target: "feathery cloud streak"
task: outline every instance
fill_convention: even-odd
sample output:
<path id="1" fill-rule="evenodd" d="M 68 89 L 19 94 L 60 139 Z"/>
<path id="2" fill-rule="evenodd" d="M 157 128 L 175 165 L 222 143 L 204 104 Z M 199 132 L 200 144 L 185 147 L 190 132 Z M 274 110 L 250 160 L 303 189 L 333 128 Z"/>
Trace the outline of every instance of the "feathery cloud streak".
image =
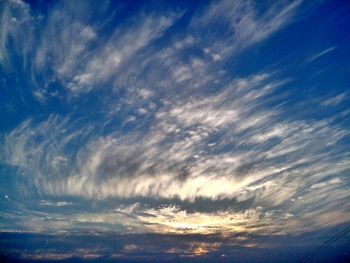
<path id="1" fill-rule="evenodd" d="M 134 10 L 122 2 L 116 9 L 109 1 L 98 7 L 95 3 L 63 1 L 49 4 L 46 9 L 20 1 L 8 1 L 2 5 L 1 18 L 0 60 L 3 79 L 10 82 L 12 75 L 21 76 L 13 88 L 20 99 L 13 99 L 14 110 L 20 101 L 27 101 L 39 109 L 40 113 L 22 113 L 15 125 L 2 130 L 1 146 L 1 162 L 11 174 L 7 177 L 14 191 L 0 189 L 8 197 L 0 202 L 4 212 L 3 229 L 44 230 L 105 229 L 129 233 L 232 235 L 263 235 L 275 236 L 317 230 L 349 222 L 349 180 L 347 175 L 350 171 L 348 111 L 345 105 L 349 93 L 341 90 L 310 99 L 306 95 L 312 88 L 301 82 L 298 74 L 287 65 L 257 64 L 247 71 L 236 69 L 246 67 L 247 54 L 259 53 L 266 43 L 296 20 L 304 3 L 300 1 L 283 1 L 270 5 L 247 1 L 221 1 L 195 6 L 152 8 L 142 5 Z M 302 67 L 312 67 L 321 56 L 337 52 L 338 46 L 301 60 Z M 218 250 L 219 244 L 201 245 L 201 250 Z M 202 253 L 194 245 L 188 253 Z"/>

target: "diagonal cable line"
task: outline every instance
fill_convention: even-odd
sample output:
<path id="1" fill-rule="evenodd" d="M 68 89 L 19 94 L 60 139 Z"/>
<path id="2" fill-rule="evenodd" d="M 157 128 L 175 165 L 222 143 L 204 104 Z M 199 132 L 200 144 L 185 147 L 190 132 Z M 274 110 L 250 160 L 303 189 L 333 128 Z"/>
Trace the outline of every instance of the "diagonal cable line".
<path id="1" fill-rule="evenodd" d="M 318 247 L 313 251 L 300 260 L 299 262 L 302 263 L 309 261 L 311 259 L 319 253 L 324 249 L 325 249 L 333 243 L 347 234 L 350 230 L 350 225 L 349 225 L 328 240 Z"/>

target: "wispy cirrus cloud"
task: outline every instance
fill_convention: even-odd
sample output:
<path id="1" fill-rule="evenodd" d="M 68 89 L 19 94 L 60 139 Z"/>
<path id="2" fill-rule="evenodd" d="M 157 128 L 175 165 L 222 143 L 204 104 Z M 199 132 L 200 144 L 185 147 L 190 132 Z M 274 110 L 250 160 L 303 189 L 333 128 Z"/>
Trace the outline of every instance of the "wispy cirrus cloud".
<path id="1" fill-rule="evenodd" d="M 158 109 L 147 133 L 134 132 L 127 135 L 116 133 L 105 136 L 90 137 L 90 133 L 95 133 L 92 128 L 81 129 L 71 124 L 69 120 L 53 116 L 48 121 L 34 125 L 27 121 L 5 137 L 5 154 L 8 163 L 18 166 L 34 183 L 37 190 L 44 195 L 55 197 L 66 196 L 76 196 L 98 200 L 110 198 L 152 198 L 158 200 L 168 200 L 177 199 L 195 204 L 198 199 L 202 198 L 214 201 L 226 199 L 232 200 L 237 204 L 251 200 L 253 209 L 261 206 L 268 216 L 279 207 L 284 207 L 284 213 L 300 218 L 304 211 L 305 203 L 314 208 L 312 213 L 306 216 L 316 228 L 341 222 L 332 220 L 325 222 L 319 215 L 329 213 L 343 215 L 338 217 L 343 222 L 347 217 L 347 183 L 345 174 L 349 169 L 348 155 L 343 152 L 339 141 L 349 134 L 349 130 L 331 124 L 331 120 L 306 122 L 286 119 L 282 108 L 277 111 L 267 108 L 262 116 L 261 111 L 264 102 L 284 81 L 271 81 L 271 76 L 264 74 L 242 79 L 234 80 L 221 92 L 202 99 L 185 98 L 181 101 L 164 103 L 163 107 Z M 204 222 L 203 218 L 219 218 L 215 225 L 220 229 L 231 224 L 225 221 L 229 214 L 219 212 L 212 214 L 189 214 L 187 220 L 187 212 L 174 210 L 174 225 L 193 219 L 188 225 L 197 224 L 199 231 L 206 232 L 215 229 L 210 225 L 199 226 L 198 221 Z M 154 210 L 155 216 L 143 221 L 148 224 L 157 222 L 166 225 L 162 219 L 167 220 L 166 212 Z M 65 154 L 65 148 L 80 138 L 80 147 L 76 153 Z M 113 217 L 102 218 L 98 214 L 90 215 L 92 222 L 109 223 Z M 272 227 L 278 227 L 281 216 L 279 212 L 276 221 L 269 222 Z M 326 184 L 334 175 L 338 175 L 337 184 Z M 294 223 L 303 229 L 302 222 L 298 219 Z M 65 135 L 57 136 L 61 130 L 65 131 Z M 234 150 L 224 150 L 229 144 Z M 236 232 L 234 226 L 227 231 Z M 260 112 L 254 111 L 259 104 Z M 338 205 L 331 204 L 336 199 Z M 90 138 L 82 142 L 81 138 Z M 340 209 L 339 203 L 345 204 Z M 170 225 L 166 230 L 171 231 Z"/>
<path id="2" fill-rule="evenodd" d="M 262 14 L 258 8 L 256 3 L 250 1 L 240 2 L 240 1 L 233 3 L 229 1 L 222 1 L 210 4 L 203 12 L 204 13 L 193 18 L 190 26 L 195 29 L 209 27 L 209 32 L 205 35 L 209 38 L 220 36 L 224 36 L 216 41 L 211 48 L 220 54 L 220 57 L 226 57 L 232 53 L 236 52 L 256 43 L 260 42 L 267 38 L 275 32 L 281 29 L 291 21 L 298 7 L 303 1 L 283 1 L 280 3 L 276 3 L 268 7 L 268 11 Z M 224 34 L 220 28 L 228 29 Z M 264 9 L 264 4 L 260 8 Z"/>
<path id="3" fill-rule="evenodd" d="M 307 106 L 301 110 L 296 106 L 303 102 L 320 111 L 326 107 L 344 105 L 348 96 L 346 92 L 327 94 L 313 104 L 299 88 L 298 77 L 286 66 L 255 69 L 250 72 L 240 72 L 231 66 L 233 60 L 240 62 L 239 55 L 283 29 L 297 16 L 303 1 L 282 1 L 269 6 L 249 1 L 226 1 L 212 2 L 193 10 L 189 8 L 170 8 L 162 12 L 141 10 L 124 17 L 124 6 L 111 10 L 111 2 L 97 8 L 93 3 L 63 1 L 52 5 L 45 14 L 35 15 L 31 5 L 18 1 L 9 1 L 1 14 L 0 65 L 10 71 L 22 72 L 30 94 L 41 103 L 42 114 L 20 118 L 17 124 L 1 134 L 1 162 L 12 174 L 14 193 L 5 188 L 7 198 L 1 201 L 5 211 L 2 229 L 43 232 L 80 230 L 113 231 L 123 234 L 199 235 L 220 236 L 219 240 L 208 242 L 197 240 L 175 247 L 169 245 L 161 251 L 166 255 L 194 256 L 216 253 L 227 240 L 238 247 L 258 247 L 268 244 L 254 239 L 258 236 L 281 236 L 332 227 L 349 221 L 349 180 L 347 174 L 350 170 L 349 153 L 346 146 L 350 130 L 340 119 L 346 115 L 335 116 L 331 113 L 310 118 Z M 98 251 L 75 251 L 62 255 L 51 253 L 31 255 L 33 259 L 62 259 L 80 257 L 102 258 Z M 112 258 L 124 257 L 139 250 L 149 253 L 150 249 L 131 242 L 122 246 Z M 309 58 L 310 62 L 334 50 L 330 48 Z M 22 65 L 11 69 L 12 64 Z"/>
<path id="4" fill-rule="evenodd" d="M 11 58 L 12 52 L 9 52 L 10 42 L 12 41 L 13 48 L 18 52 L 22 52 L 22 56 L 25 58 L 30 51 L 27 45 L 21 46 L 23 44 L 17 41 L 18 38 L 25 38 L 27 33 L 31 33 L 32 29 L 30 25 L 32 21 L 29 13 L 30 9 L 29 5 L 21 1 L 15 1 L 11 0 L 3 3 L 1 13 L 1 27 L 0 52 L 0 60 L 2 67 L 7 68 L 13 66 L 11 62 Z M 27 43 L 31 43 L 31 38 L 27 38 Z"/>
<path id="5" fill-rule="evenodd" d="M 311 56 L 306 60 L 306 63 L 308 63 L 312 62 L 317 59 L 327 54 L 337 48 L 335 47 L 332 47 L 328 48 L 319 52 L 318 53 Z"/>

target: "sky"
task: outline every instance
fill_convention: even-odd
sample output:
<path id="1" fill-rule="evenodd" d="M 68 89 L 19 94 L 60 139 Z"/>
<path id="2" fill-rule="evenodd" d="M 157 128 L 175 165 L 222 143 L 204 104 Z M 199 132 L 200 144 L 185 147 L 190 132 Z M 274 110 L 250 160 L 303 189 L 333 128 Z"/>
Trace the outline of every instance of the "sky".
<path id="1" fill-rule="evenodd" d="M 248 1 L 244 0 L 190 1 L 92 1 L 47 1 L 1 0 L 0 5 L 0 259 L 5 262 L 348 262 L 350 258 L 350 87 L 350 2 L 345 0 Z"/>

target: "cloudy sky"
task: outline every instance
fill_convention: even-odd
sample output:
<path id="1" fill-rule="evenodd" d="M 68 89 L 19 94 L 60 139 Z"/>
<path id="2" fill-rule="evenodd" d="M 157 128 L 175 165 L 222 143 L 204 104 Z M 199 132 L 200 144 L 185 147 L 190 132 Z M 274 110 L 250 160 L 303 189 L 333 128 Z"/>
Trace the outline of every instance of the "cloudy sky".
<path id="1" fill-rule="evenodd" d="M 243 0 L 187 1 L 43 1 L 3 0 L 0 4 L 0 257 L 6 260 L 38 261 L 153 262 L 299 262 L 303 260 L 318 262 L 320 255 L 328 262 L 349 261 L 350 177 L 350 2 L 343 0 L 315 1 L 247 1 Z"/>

